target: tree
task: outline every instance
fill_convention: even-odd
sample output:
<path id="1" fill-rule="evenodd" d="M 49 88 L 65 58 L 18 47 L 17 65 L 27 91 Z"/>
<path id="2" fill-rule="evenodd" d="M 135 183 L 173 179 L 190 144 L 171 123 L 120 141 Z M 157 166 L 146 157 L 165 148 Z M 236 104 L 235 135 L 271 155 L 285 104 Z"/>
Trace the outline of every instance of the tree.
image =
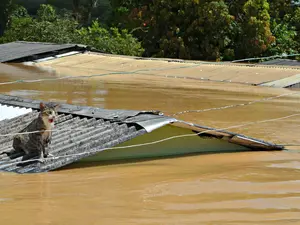
<path id="1" fill-rule="evenodd" d="M 93 9 L 95 9 L 96 8 L 98 4 L 98 0 L 88 0 L 86 4 L 86 13 L 85 17 L 86 17 L 87 24 L 91 24 L 92 18 L 92 13 Z"/>
<path id="2" fill-rule="evenodd" d="M 77 39 L 78 33 L 77 35 L 76 29 L 78 24 L 75 20 L 63 19 L 58 19 L 52 22 L 46 21 L 40 21 L 36 20 L 31 17 L 16 18 L 16 17 L 12 19 L 10 28 L 5 31 L 4 35 L 0 38 L 0 42 L 5 43 L 3 42 L 24 41 L 42 42 L 63 43 L 73 43 L 73 41 Z"/>
<path id="3" fill-rule="evenodd" d="M 158 0 L 138 8 L 134 8 L 129 15 L 127 26 L 132 27 L 141 28 L 135 30 L 135 34 L 143 41 L 143 45 L 146 50 L 146 56 L 152 56 L 193 59 L 221 60 L 226 48 L 230 43 L 231 24 L 234 18 L 229 14 L 228 6 L 222 1 L 206 1 L 188 0 L 184 1 Z"/>
<path id="4" fill-rule="evenodd" d="M 243 12 L 236 12 L 238 17 L 237 26 L 237 31 L 235 41 L 235 53 L 237 58 L 244 58 L 248 57 L 261 56 L 265 52 L 271 44 L 275 42 L 275 38 L 272 34 L 270 28 L 270 24 L 269 5 L 267 0 L 247 0 L 241 9 L 237 9 Z"/>
<path id="5" fill-rule="evenodd" d="M 34 19 L 27 14 L 26 16 L 22 17 L 16 15 L 11 17 L 11 22 L 9 28 L 5 31 L 4 35 L 0 39 L 1 42 L 10 42 L 18 40 L 27 41 L 47 42 L 60 43 L 70 43 L 74 41 L 78 35 L 76 31 L 78 24 L 76 21 L 69 18 L 59 18 L 56 13 L 55 9 L 51 6 L 42 4 L 38 10 L 38 15 L 37 19 Z"/>
<path id="6" fill-rule="evenodd" d="M 6 28 L 4 36 L 0 38 L 1 42 L 18 40 L 39 41 L 62 43 L 84 43 L 95 47 L 100 51 L 117 54 L 140 55 L 145 48 L 143 55 L 147 56 L 209 60 L 230 60 L 244 58 L 294 53 L 300 51 L 300 0 L 277 0 L 271 1 L 263 0 L 132 0 L 6 0 L 0 0 L 0 37 L 2 29 Z M 22 4 L 25 8 L 17 5 L 14 3 Z"/>
<path id="7" fill-rule="evenodd" d="M 7 26 L 9 21 L 9 17 L 13 9 L 13 4 L 12 0 L 1 0 L 0 3 L 0 36 L 2 35 Z"/>
<path id="8" fill-rule="evenodd" d="M 275 40 L 269 47 L 267 52 L 268 54 L 266 55 L 272 55 L 291 54 L 296 53 L 299 48 L 299 43 L 297 40 L 297 33 L 296 28 L 286 21 L 287 19 L 283 18 L 283 20 L 281 21 L 276 22 L 276 20 L 272 18 L 271 27 L 272 35 L 275 36 Z M 288 13 L 286 17 L 289 17 Z"/>
<path id="9" fill-rule="evenodd" d="M 12 21 L 9 28 L 5 31 L 4 35 L 0 38 L 0 43 L 11 42 L 18 40 L 23 41 L 45 42 L 58 43 L 68 43 L 85 44 L 95 48 L 100 51 L 107 53 L 130 55 L 134 55 L 138 56 L 142 54 L 143 50 L 140 43 L 126 30 L 119 31 L 117 28 L 111 28 L 108 30 L 100 26 L 99 21 L 94 21 L 91 26 L 79 29 L 77 20 L 70 18 L 63 18 L 57 15 L 55 9 L 49 5 L 41 5 L 38 11 L 38 17 L 35 19 L 29 16 L 21 17 L 12 17 Z"/>
<path id="10" fill-rule="evenodd" d="M 41 4 L 40 7 L 37 12 L 37 17 L 39 21 L 45 21 L 52 22 L 56 20 L 57 18 L 56 10 L 51 5 Z"/>
<path id="11" fill-rule="evenodd" d="M 103 21 L 107 21 L 110 16 L 111 11 L 111 7 L 110 0 L 101 0 L 103 1 L 95 0 L 72 0 L 72 5 L 73 15 L 76 19 L 76 20 L 85 25 L 90 25 L 93 19 L 95 19 Z"/>
<path id="12" fill-rule="evenodd" d="M 292 14 L 290 20 L 290 24 L 294 29 L 296 32 L 296 34 L 293 40 L 297 43 L 297 47 L 296 45 L 295 50 L 298 54 L 300 51 L 300 8 L 298 7 L 297 7 Z"/>
<path id="13" fill-rule="evenodd" d="M 111 28 L 108 30 L 100 26 L 99 21 L 93 21 L 92 25 L 87 28 L 82 28 L 78 31 L 80 36 L 79 35 L 79 39 L 83 45 L 84 44 L 91 46 L 101 51 L 114 54 L 129 55 L 135 56 L 139 56 L 143 53 L 144 49 L 141 47 L 141 43 L 136 40 L 131 34 L 129 34 L 127 30 L 122 30 L 120 31 L 116 28 Z"/>
<path id="14" fill-rule="evenodd" d="M 230 52 L 231 38 L 234 17 L 230 15 L 228 7 L 224 1 L 207 1 L 201 6 L 197 9 L 196 13 L 196 17 L 191 20 L 191 24 L 187 26 L 185 37 L 185 42 L 189 47 L 191 53 L 191 57 L 195 59 L 215 60 L 220 61 L 225 55 L 225 58 L 231 58 Z M 229 49 L 226 51 L 224 50 Z"/>
<path id="15" fill-rule="evenodd" d="M 291 6 L 292 2 L 291 0 L 271 0 L 273 1 L 269 1 L 270 9 L 269 11 L 270 13 L 271 18 L 276 20 L 276 22 L 278 22 L 283 19 L 287 14 L 291 14 L 293 10 Z"/>

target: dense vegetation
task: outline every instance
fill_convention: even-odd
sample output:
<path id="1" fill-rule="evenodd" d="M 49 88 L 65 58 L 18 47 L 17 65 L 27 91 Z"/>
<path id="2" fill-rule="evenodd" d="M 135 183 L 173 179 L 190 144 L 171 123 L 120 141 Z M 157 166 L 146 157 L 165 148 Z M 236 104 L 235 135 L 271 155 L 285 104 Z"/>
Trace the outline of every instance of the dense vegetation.
<path id="1" fill-rule="evenodd" d="M 230 60 L 251 57 L 267 56 L 281 54 L 291 54 L 300 52 L 300 8 L 297 1 L 278 0 L 141 0 L 16 0 L 0 0 L 0 43 L 10 42 L 15 40 L 86 44 L 108 53 L 132 55 L 142 55 L 150 57 L 164 57 L 188 59 L 215 60 Z"/>

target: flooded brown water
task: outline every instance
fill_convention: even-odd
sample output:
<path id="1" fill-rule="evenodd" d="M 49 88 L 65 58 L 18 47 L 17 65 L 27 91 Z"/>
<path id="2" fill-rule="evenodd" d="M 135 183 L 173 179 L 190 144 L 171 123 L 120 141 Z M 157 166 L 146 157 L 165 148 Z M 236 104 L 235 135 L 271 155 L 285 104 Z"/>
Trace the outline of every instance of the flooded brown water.
<path id="1" fill-rule="evenodd" d="M 213 154 L 146 161 L 125 164 L 103 165 L 75 165 L 66 169 L 43 174 L 20 175 L 0 172 L 0 212 L 1 224 L 49 224 L 54 225 L 75 224 L 226 224 L 270 224 L 275 225 L 300 224 L 300 147 L 294 146 L 283 152 L 260 152 Z M 169 114 L 185 110 L 203 109 L 241 103 L 291 92 L 290 90 L 198 81 L 186 79 L 167 78 L 143 75 L 112 75 L 90 79 L 76 79 L 30 83 L 19 83 L 0 86 L 0 92 L 24 97 L 115 109 L 160 110 Z M 203 125 L 223 128 L 244 123 L 272 119 L 291 115 L 299 112 L 299 95 L 278 98 L 273 100 L 240 107 L 199 113 L 190 113 L 179 115 L 178 118 Z M 229 130 L 280 144 L 292 144 L 299 145 L 300 115 L 285 119 L 260 123 Z M 33 67 L 4 65 L 0 63 L 0 82 L 24 79 L 50 78 L 57 75 L 47 71 L 41 71 Z M 75 69 L 72 75 L 77 75 Z"/>

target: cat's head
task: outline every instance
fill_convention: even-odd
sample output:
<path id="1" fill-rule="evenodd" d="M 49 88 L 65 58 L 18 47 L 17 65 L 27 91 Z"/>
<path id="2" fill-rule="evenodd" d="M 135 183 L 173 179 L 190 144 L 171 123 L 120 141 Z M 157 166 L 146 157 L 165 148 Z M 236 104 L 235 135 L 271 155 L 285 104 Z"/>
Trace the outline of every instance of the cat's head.
<path id="1" fill-rule="evenodd" d="M 45 120 L 46 118 L 49 123 L 53 123 L 55 119 L 57 116 L 57 109 L 58 109 L 60 105 L 58 104 L 54 105 L 44 104 L 42 101 L 40 104 L 40 111 L 41 115 Z"/>

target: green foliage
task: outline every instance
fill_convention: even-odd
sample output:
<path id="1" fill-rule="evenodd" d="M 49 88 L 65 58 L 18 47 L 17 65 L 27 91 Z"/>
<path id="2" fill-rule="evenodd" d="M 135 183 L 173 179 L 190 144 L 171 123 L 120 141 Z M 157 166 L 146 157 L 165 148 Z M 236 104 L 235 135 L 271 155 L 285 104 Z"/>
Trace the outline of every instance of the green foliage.
<path id="1" fill-rule="evenodd" d="M 291 14 L 293 10 L 293 9 L 291 6 L 291 0 L 271 0 L 273 1 L 269 1 L 270 7 L 270 11 L 269 9 L 270 16 L 274 19 L 278 20 L 277 23 L 280 20 L 284 19 L 284 18 L 287 14 Z"/>
<path id="2" fill-rule="evenodd" d="M 295 53 L 300 52 L 300 7 L 292 5 L 300 1 L 282 0 L 175 0 L 107 0 L 18 0 L 0 0 L 0 31 L 8 27 L 4 35 L 0 38 L 0 42 L 5 42 L 19 40 L 64 43 L 70 42 L 86 44 L 94 47 L 101 51 L 115 54 L 138 55 L 175 58 L 209 60 L 219 61 L 224 60 L 231 60 L 243 58 Z"/>
<path id="3" fill-rule="evenodd" d="M 112 11 L 111 4 L 110 0 L 56 0 L 46 0 L 46 3 L 52 5 L 58 9 L 66 11 L 69 11 L 78 22 L 82 24 L 86 24 L 90 25 L 92 20 L 98 20 L 102 22 L 106 22 L 110 16 Z"/>
<path id="4" fill-rule="evenodd" d="M 41 6 L 37 13 L 38 17 L 35 19 L 29 16 L 22 17 L 14 16 L 12 19 L 10 26 L 2 37 L 0 37 L 0 43 L 11 42 L 18 40 L 23 41 L 45 42 L 58 43 L 73 43 L 89 45 L 101 51 L 108 53 L 130 55 L 141 55 L 143 51 L 141 44 L 126 30 L 119 31 L 117 28 L 111 28 L 108 30 L 104 28 L 100 27 L 99 23 L 96 21 L 89 27 L 79 29 L 78 22 L 73 19 L 68 17 L 66 18 L 59 17 L 53 7 L 49 5 L 41 5 Z"/>
<path id="5" fill-rule="evenodd" d="M 30 16 L 31 15 L 36 15 L 37 10 L 39 9 L 40 5 L 46 3 L 46 0 L 13 0 L 14 3 L 22 6 L 26 8 Z"/>
<path id="6" fill-rule="evenodd" d="M 142 27 L 134 33 L 142 38 L 143 44 L 146 50 L 147 55 L 153 55 L 163 57 L 195 59 L 221 60 L 225 49 L 231 44 L 230 36 L 233 18 L 229 13 L 227 5 L 222 1 L 211 1 L 203 2 L 195 0 L 178 1 L 166 0 L 156 0 L 149 7 L 145 6 L 140 8 L 136 8 L 132 10 L 129 16 L 129 26 L 137 26 Z"/>
<path id="7" fill-rule="evenodd" d="M 13 10 L 14 5 L 12 1 L 13 0 L 1 0 L 0 3 L 0 35 L 1 35 L 7 26 L 9 21 L 9 18 Z"/>
<path id="8" fill-rule="evenodd" d="M 7 29 L 2 37 L 0 37 L 0 43 L 12 42 L 17 40 L 30 41 L 34 35 L 30 29 L 31 26 L 32 28 L 33 20 L 31 17 L 27 17 L 21 18 L 15 17 L 14 19 L 13 17 L 9 29 Z"/>
<path id="9" fill-rule="evenodd" d="M 57 19 L 57 15 L 55 10 L 52 5 L 41 4 L 40 7 L 37 12 L 37 18 L 39 21 L 43 21 L 52 22 L 56 20 Z"/>
<path id="10" fill-rule="evenodd" d="M 17 17 L 18 18 L 27 17 L 29 16 L 28 12 L 25 7 L 24 7 L 20 5 L 14 5 L 10 15 L 9 14 L 9 18 Z"/>
<path id="11" fill-rule="evenodd" d="M 12 22 L 10 27 L 0 39 L 0 42 L 10 42 L 18 40 L 23 41 L 47 42 L 58 43 L 69 43 L 73 42 L 73 40 L 77 38 L 76 29 L 77 25 L 76 21 L 72 21 L 68 19 L 58 19 L 52 22 L 46 21 L 39 21 L 35 20 L 30 17 L 26 17 L 22 18 L 13 18 Z"/>
<path id="12" fill-rule="evenodd" d="M 73 41 L 77 36 L 76 29 L 78 25 L 76 21 L 68 18 L 58 18 L 56 14 L 55 10 L 52 6 L 46 5 L 42 5 L 38 11 L 38 16 L 36 20 L 29 16 L 21 17 L 16 16 L 12 17 L 11 23 L 9 28 L 0 39 L 0 42 L 10 42 L 18 40 L 23 41 L 49 42 L 58 43 L 69 43 Z"/>
<path id="13" fill-rule="evenodd" d="M 242 19 L 237 23 L 240 27 L 240 32 L 236 38 L 236 46 L 235 50 L 237 58 L 243 58 L 250 57 L 259 56 L 263 55 L 275 40 L 275 38 L 272 34 L 270 28 L 270 16 L 268 12 L 269 10 L 269 5 L 267 0 L 249 0 L 245 2 L 242 8 L 242 13 L 241 11 Z"/>
<path id="14" fill-rule="evenodd" d="M 273 43 L 272 44 L 268 50 L 269 55 L 291 54 L 292 54 L 296 53 L 299 48 L 299 42 L 296 41 L 297 33 L 295 27 L 289 25 L 285 20 L 280 22 L 276 22 L 274 19 L 271 24 L 271 29 L 272 33 L 276 38 L 275 42 Z"/>
<path id="15" fill-rule="evenodd" d="M 293 13 L 290 19 L 291 26 L 292 24 L 296 29 L 299 33 L 300 31 L 300 7 L 297 7 Z"/>
<path id="16" fill-rule="evenodd" d="M 198 0 L 174 1 L 170 0 L 142 1 L 142 6 L 134 1 L 132 5 L 125 4 L 123 0 L 115 0 L 116 11 L 121 15 L 117 24 L 130 30 L 142 41 L 146 56 L 151 56 L 192 59 L 218 60 L 230 60 L 243 58 L 264 56 L 275 53 L 278 54 L 298 51 L 298 46 L 300 42 L 300 8 L 295 8 L 299 13 L 293 13 L 293 19 L 283 21 L 284 17 L 295 10 L 287 0 L 277 0 L 273 1 L 261 0 L 206 0 L 202 1 Z M 127 18 L 123 17 L 127 14 Z"/>
<path id="17" fill-rule="evenodd" d="M 294 48 L 299 54 L 300 50 L 300 7 L 297 7 L 292 14 L 290 18 L 290 25 L 293 26 L 296 32 L 295 39 L 294 37 L 294 42 L 298 43 L 296 44 L 298 45 Z"/>
<path id="18" fill-rule="evenodd" d="M 136 40 L 131 34 L 129 34 L 127 30 L 122 30 L 120 31 L 116 28 L 111 28 L 108 30 L 100 26 L 99 21 L 94 21 L 90 27 L 86 28 L 82 28 L 78 31 L 79 35 L 79 40 L 81 40 L 81 43 L 92 46 L 99 50 L 104 52 L 108 52 L 113 54 L 132 55 L 140 56 L 144 51 L 142 47 L 141 48 L 141 43 Z"/>

